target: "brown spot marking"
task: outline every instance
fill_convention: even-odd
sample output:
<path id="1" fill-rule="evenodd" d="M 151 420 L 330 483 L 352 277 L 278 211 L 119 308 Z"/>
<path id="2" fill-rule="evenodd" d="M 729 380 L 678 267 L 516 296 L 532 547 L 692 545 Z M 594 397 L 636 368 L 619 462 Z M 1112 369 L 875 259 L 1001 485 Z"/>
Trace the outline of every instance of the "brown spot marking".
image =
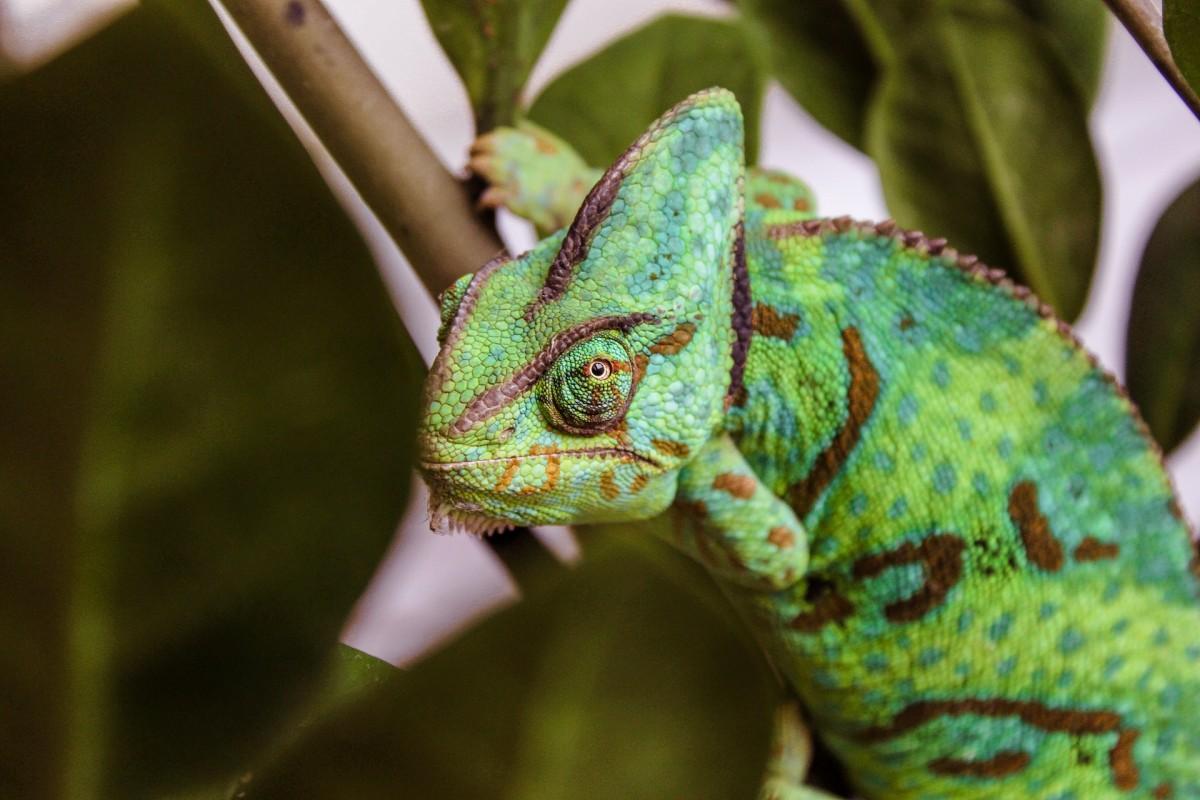
<path id="1" fill-rule="evenodd" d="M 649 478 L 644 474 L 638 472 L 631 481 L 629 492 L 633 494 L 639 493 L 647 485 Z"/>
<path id="2" fill-rule="evenodd" d="M 615 477 L 612 470 L 607 470 L 600 476 L 600 489 L 603 496 L 609 500 L 613 500 L 619 495 L 620 491 L 615 481 Z"/>
<path id="3" fill-rule="evenodd" d="M 775 526 L 770 529 L 768 536 L 768 541 L 780 549 L 790 549 L 794 544 L 795 538 L 792 532 L 786 526 Z"/>
<path id="4" fill-rule="evenodd" d="M 990 759 L 978 761 L 941 757 L 929 762 L 928 767 L 931 772 L 943 775 L 988 778 L 999 778 L 1011 775 L 1024 769 L 1029 765 L 1031 758 L 1028 753 L 1020 751 L 1002 751 Z"/>
<path id="5" fill-rule="evenodd" d="M 728 473 L 722 473 L 715 477 L 711 485 L 714 490 L 723 491 L 738 499 L 750 499 L 753 495 L 758 482 L 753 477 Z"/>
<path id="6" fill-rule="evenodd" d="M 753 307 L 752 318 L 752 326 L 755 333 L 788 341 L 794 336 L 799 320 L 799 316 L 795 314 L 783 313 L 768 305 L 759 303 Z"/>
<path id="7" fill-rule="evenodd" d="M 856 737 L 864 743 L 876 743 L 890 740 L 916 729 L 937 718 L 970 715 L 990 717 L 1016 717 L 1026 724 L 1047 732 L 1075 735 L 1095 735 L 1118 732 L 1118 740 L 1108 754 L 1114 782 L 1119 789 L 1130 790 L 1137 786 L 1139 774 L 1132 757 L 1132 747 L 1139 735 L 1137 730 L 1121 729 L 1121 717 L 1113 711 L 1093 711 L 1053 708 L 1036 701 L 1016 700 L 1001 698 L 966 698 L 955 700 L 924 700 L 914 702 L 899 712 L 890 724 L 865 728 Z"/>
<path id="8" fill-rule="evenodd" d="M 1030 561 L 1043 570 L 1055 572 L 1062 568 L 1064 559 L 1063 547 L 1051 530 L 1048 521 L 1041 512 L 1038 503 L 1038 492 L 1036 487 L 1031 481 L 1021 481 L 1014 486 L 1009 498 L 1008 511 L 1010 517 L 1018 529 L 1025 549 Z"/>
<path id="9" fill-rule="evenodd" d="M 1088 562 L 1116 558 L 1119 554 L 1120 549 L 1118 544 L 1103 542 L 1092 536 L 1086 536 L 1074 550 L 1074 560 L 1081 562 Z"/>
<path id="10" fill-rule="evenodd" d="M 696 327 L 694 323 L 684 322 L 676 326 L 674 330 L 659 338 L 649 349 L 651 353 L 670 356 L 678 353 L 692 340 Z"/>
<path id="11" fill-rule="evenodd" d="M 635 383 L 640 382 L 641 378 L 644 374 L 650 358 L 642 352 L 634 356 L 633 367 L 634 367 L 633 378 Z"/>
<path id="12" fill-rule="evenodd" d="M 819 576 L 813 575 L 807 581 L 804 599 L 813 606 L 810 610 L 799 614 L 789 622 L 789 627 L 804 633 L 816 633 L 827 624 L 840 623 L 851 616 L 855 610 L 853 603 L 843 596 L 832 582 Z"/>
<path id="13" fill-rule="evenodd" d="M 797 211 L 806 211 L 810 210 L 810 203 L 807 197 L 797 197 L 793 202 L 793 209 Z"/>
<path id="14" fill-rule="evenodd" d="M 684 458 L 688 456 L 690 452 L 689 446 L 685 443 L 662 439 L 652 439 L 651 444 L 656 450 L 665 455 L 673 457 Z"/>
<path id="15" fill-rule="evenodd" d="M 865 351 L 858 330 L 852 326 L 842 331 L 843 352 L 846 359 L 850 378 L 847 393 L 847 415 L 845 421 L 830 443 L 816 458 L 808 475 L 790 489 L 789 498 L 793 509 L 799 518 L 804 518 L 841 469 L 859 440 L 863 426 L 874 408 L 879 392 L 879 376 Z"/>
<path id="16" fill-rule="evenodd" d="M 763 192 L 754 197 L 754 202 L 759 205 L 765 208 L 780 208 L 781 204 L 776 196 Z"/>
<path id="17" fill-rule="evenodd" d="M 519 490 L 521 494 L 526 495 L 552 491 L 556 487 L 560 473 L 560 456 L 553 447 L 536 445 L 530 448 L 529 455 L 549 455 L 546 465 L 546 482 L 540 486 L 526 486 Z"/>
<path id="18" fill-rule="evenodd" d="M 950 591 L 962 578 L 965 543 L 961 537 L 947 533 L 937 533 L 927 537 L 918 544 L 907 542 L 892 550 L 860 558 L 853 566 L 853 574 L 856 579 L 872 578 L 893 567 L 919 563 L 924 567 L 925 582 L 919 590 L 909 597 L 888 604 L 884 610 L 886 617 L 893 623 L 916 621 L 943 603 Z"/>
<path id="19" fill-rule="evenodd" d="M 519 470 L 520 464 L 520 459 L 513 458 L 507 465 L 504 472 L 493 489 L 497 493 L 502 492 L 509 486 Z"/>
<path id="20" fill-rule="evenodd" d="M 700 519 L 707 517 L 708 513 L 707 505 L 701 500 L 694 500 L 683 498 L 678 498 L 675 502 L 676 506 L 687 515 Z"/>
<path id="21" fill-rule="evenodd" d="M 558 149 L 554 142 L 543 136 L 539 135 L 534 137 L 535 146 L 538 151 L 544 154 L 553 155 L 557 153 Z"/>
<path id="22" fill-rule="evenodd" d="M 901 317 L 898 326 L 900 331 L 905 332 L 911 329 L 916 324 L 914 319 L 910 314 L 906 314 Z"/>
<path id="23" fill-rule="evenodd" d="M 1174 795 L 1174 788 L 1172 784 L 1168 782 L 1162 782 L 1153 789 L 1152 796 L 1158 800 L 1170 800 Z"/>
<path id="24" fill-rule="evenodd" d="M 1133 759 L 1133 747 L 1139 736 L 1139 731 L 1127 729 L 1121 731 L 1116 744 L 1109 753 L 1110 766 L 1113 774 L 1114 782 L 1118 789 L 1127 791 L 1136 788 L 1140 779 L 1139 771 Z"/>

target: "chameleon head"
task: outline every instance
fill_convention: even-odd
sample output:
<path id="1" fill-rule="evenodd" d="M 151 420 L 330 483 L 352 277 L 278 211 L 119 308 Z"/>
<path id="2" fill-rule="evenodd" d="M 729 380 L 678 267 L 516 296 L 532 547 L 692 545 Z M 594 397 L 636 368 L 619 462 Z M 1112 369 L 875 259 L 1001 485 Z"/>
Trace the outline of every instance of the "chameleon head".
<path id="1" fill-rule="evenodd" d="M 555 234 L 514 260 L 499 258 L 455 283 L 442 296 L 441 348 L 426 382 L 419 438 L 421 468 L 430 485 L 435 528 L 446 522 L 476 533 L 488 533 L 515 524 L 551 524 L 641 519 L 657 514 L 673 501 L 678 470 L 720 426 L 730 382 L 735 335 L 731 324 L 735 262 L 740 256 L 743 156 L 741 111 L 730 92 L 714 88 L 694 95 L 667 112 L 614 163 L 591 191 L 568 230 Z"/>

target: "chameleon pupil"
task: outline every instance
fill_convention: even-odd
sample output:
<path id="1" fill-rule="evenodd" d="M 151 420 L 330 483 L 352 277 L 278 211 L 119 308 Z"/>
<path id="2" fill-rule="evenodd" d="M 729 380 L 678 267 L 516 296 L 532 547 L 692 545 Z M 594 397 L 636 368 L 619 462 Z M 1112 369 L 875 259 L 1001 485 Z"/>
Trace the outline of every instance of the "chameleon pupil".
<path id="1" fill-rule="evenodd" d="M 591 362 L 589 369 L 591 376 L 597 379 L 604 379 L 610 374 L 611 368 L 608 362 L 599 359 Z"/>

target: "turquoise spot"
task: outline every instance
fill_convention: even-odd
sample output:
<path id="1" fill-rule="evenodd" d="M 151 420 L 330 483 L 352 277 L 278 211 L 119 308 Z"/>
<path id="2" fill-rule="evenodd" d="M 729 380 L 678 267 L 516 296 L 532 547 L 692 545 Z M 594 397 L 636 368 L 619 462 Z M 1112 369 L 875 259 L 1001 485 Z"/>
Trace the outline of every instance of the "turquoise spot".
<path id="1" fill-rule="evenodd" d="M 1005 612 L 990 625 L 987 634 L 989 638 L 996 642 L 1000 642 L 1009 634 L 1013 621 L 1013 614 Z"/>
<path id="2" fill-rule="evenodd" d="M 1075 792 L 1071 790 L 1068 790 L 1047 798 L 1047 800 L 1077 800 L 1077 796 Z"/>
<path id="3" fill-rule="evenodd" d="M 960 438 L 965 442 L 971 441 L 972 437 L 972 428 L 969 420 L 962 418 L 957 418 L 957 427 Z"/>
<path id="4" fill-rule="evenodd" d="M 919 462 L 923 461 L 927 453 L 927 448 L 923 443 L 919 442 L 913 445 L 910 451 L 910 457 L 915 462 Z"/>
<path id="5" fill-rule="evenodd" d="M 920 652 L 918 656 L 918 665 L 922 667 L 930 667 L 935 665 L 941 661 L 945 656 L 945 652 L 942 648 L 932 647 L 927 647 Z"/>
<path id="6" fill-rule="evenodd" d="M 1200 661 L 1200 646 L 1193 646 L 1186 647 L 1185 654 L 1188 659 L 1192 661 Z"/>
<path id="7" fill-rule="evenodd" d="M 1102 595 L 1102 600 L 1105 602 L 1112 602 L 1119 596 L 1123 588 L 1121 584 L 1116 581 L 1111 581 L 1106 587 Z"/>
<path id="8" fill-rule="evenodd" d="M 1179 686 L 1173 685 L 1168 685 L 1159 693 L 1159 703 L 1166 708 L 1172 708 L 1177 705 L 1181 697 L 1182 692 Z"/>
<path id="9" fill-rule="evenodd" d="M 1156 750 L 1159 755 L 1164 755 L 1169 752 L 1174 748 L 1178 733 L 1176 729 L 1168 729 L 1161 732 L 1158 737 L 1156 743 Z"/>
<path id="10" fill-rule="evenodd" d="M 882 653 L 868 653 L 864 659 L 864 664 L 868 670 L 875 672 L 881 671 L 886 669 L 889 663 L 888 657 Z"/>
<path id="11" fill-rule="evenodd" d="M 1011 674 L 1015 668 L 1018 660 L 1014 657 L 1009 657 L 1004 659 L 997 664 L 996 670 L 998 677 L 1005 677 Z"/>
<path id="12" fill-rule="evenodd" d="M 900 400 L 897 407 L 897 417 L 900 423 L 906 426 L 911 424 L 914 420 L 918 412 L 918 402 L 914 395 L 910 394 L 906 394 Z"/>
<path id="13" fill-rule="evenodd" d="M 974 613 L 969 610 L 963 612 L 959 618 L 958 625 L 958 631 L 960 634 L 966 632 L 972 626 L 974 619 Z"/>
<path id="14" fill-rule="evenodd" d="M 884 703 L 886 699 L 885 695 L 879 690 L 872 689 L 862 693 L 862 699 L 865 704 L 870 705 L 878 705 Z"/>
<path id="15" fill-rule="evenodd" d="M 870 525 L 861 526 L 856 533 L 857 538 L 861 541 L 866 541 L 870 539 L 873 533 L 874 528 Z"/>
<path id="16" fill-rule="evenodd" d="M 972 478 L 972 486 L 979 495 L 984 496 L 990 494 L 990 483 L 987 476 L 982 472 L 976 471 Z"/>
<path id="17" fill-rule="evenodd" d="M 950 379 L 948 364 L 944 361 L 938 361 L 933 368 L 931 376 L 934 383 L 940 388 L 944 389 L 949 385 Z"/>
<path id="18" fill-rule="evenodd" d="M 1074 628 L 1068 628 L 1061 636 L 1059 644 L 1059 649 L 1065 656 L 1075 652 L 1085 643 L 1086 639 L 1083 634 Z"/>
<path id="19" fill-rule="evenodd" d="M 997 447 L 997 452 L 1001 458 L 1008 460 L 1012 455 L 1013 451 L 1013 442 L 1010 436 L 1006 435 L 999 440 Z"/>
<path id="20" fill-rule="evenodd" d="M 1047 602 L 1042 605 L 1039 610 L 1039 619 L 1043 620 L 1043 621 L 1048 619 L 1054 615 L 1059 608 L 1056 604 Z"/>
<path id="21" fill-rule="evenodd" d="M 955 666 L 955 674 L 960 678 L 966 678 L 970 676 L 972 672 L 970 664 L 966 662 L 961 662 Z"/>
<path id="22" fill-rule="evenodd" d="M 1034 404 L 1040 407 L 1044 405 L 1048 399 L 1048 390 L 1045 380 L 1039 379 L 1034 382 L 1033 388 Z"/>
<path id="23" fill-rule="evenodd" d="M 1017 376 L 1021 374 L 1022 370 L 1020 362 L 1011 356 L 1007 355 L 1004 358 L 1004 362 L 1006 370 L 1011 376 Z"/>
<path id="24" fill-rule="evenodd" d="M 1164 628 L 1159 628 L 1156 632 L 1152 643 L 1157 646 L 1164 646 L 1170 643 L 1170 636 L 1168 631 Z"/>
<path id="25" fill-rule="evenodd" d="M 888 514 L 889 518 L 894 519 L 900 518 L 906 513 L 908 508 L 906 499 L 903 496 L 894 501 L 889 509 Z"/>
<path id="26" fill-rule="evenodd" d="M 850 513 L 854 516 L 860 516 L 867 510 L 869 503 L 868 497 L 862 493 L 857 493 L 851 500 L 849 504 Z"/>
<path id="27" fill-rule="evenodd" d="M 874 457 L 875 466 L 880 470 L 886 473 L 891 473 L 895 467 L 895 463 L 889 454 L 883 451 L 877 451 Z"/>
<path id="28" fill-rule="evenodd" d="M 995 411 L 997 407 L 996 400 L 990 391 L 985 391 L 980 397 L 980 409 L 986 413 L 991 413 Z"/>
<path id="29" fill-rule="evenodd" d="M 1112 679 L 1124 664 L 1124 659 L 1120 656 L 1110 656 L 1106 661 L 1103 670 L 1103 675 L 1105 679 Z"/>
<path id="30" fill-rule="evenodd" d="M 1075 676 L 1074 671 L 1068 669 L 1063 671 L 1059 676 L 1057 683 L 1060 688 L 1067 688 L 1074 682 Z"/>
<path id="31" fill-rule="evenodd" d="M 933 484 L 936 491 L 941 494 L 946 494 L 952 491 L 955 487 L 957 480 L 956 473 L 952 465 L 947 462 L 942 462 L 935 469 Z"/>
<path id="32" fill-rule="evenodd" d="M 1129 627 L 1129 620 L 1124 618 L 1123 618 L 1116 621 L 1111 628 L 1113 634 L 1118 635 L 1122 634 Z"/>
<path id="33" fill-rule="evenodd" d="M 827 670 L 822 670 L 818 669 L 813 672 L 813 679 L 816 684 L 825 688 L 834 688 L 840 685 L 836 675 Z"/>

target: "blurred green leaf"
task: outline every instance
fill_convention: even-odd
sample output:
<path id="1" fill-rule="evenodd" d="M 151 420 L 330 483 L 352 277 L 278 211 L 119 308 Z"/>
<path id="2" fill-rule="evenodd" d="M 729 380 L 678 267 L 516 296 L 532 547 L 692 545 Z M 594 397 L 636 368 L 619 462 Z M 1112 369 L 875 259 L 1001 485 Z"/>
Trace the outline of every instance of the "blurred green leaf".
<path id="1" fill-rule="evenodd" d="M 668 13 L 629 34 L 557 77 L 534 102 L 527 116 L 565 139 L 593 166 L 606 166 L 617 158 L 660 114 L 693 92 L 718 84 L 736 93 L 745 118 L 747 163 L 754 163 L 757 157 L 760 112 L 766 77 L 762 56 L 746 26 L 734 22 Z"/>
<path id="2" fill-rule="evenodd" d="M 607 531 L 589 545 L 585 560 L 569 573 L 560 568 L 519 604 L 491 618 L 419 664 L 359 694 L 349 703 L 305 727 L 298 739 L 272 762 L 254 769 L 232 796 L 243 798 L 363 798 L 418 797 L 493 800 L 688 798 L 719 800 L 752 796 L 765 765 L 774 682 L 756 648 L 744 637 L 726 602 L 697 602 L 696 593 L 716 591 L 699 567 L 674 554 L 647 556 L 642 546 Z"/>
<path id="3" fill-rule="evenodd" d="M 806 111 L 832 132 L 855 147 L 862 150 L 866 109 L 871 91 L 878 77 L 878 67 L 853 15 L 847 11 L 844 0 L 812 0 L 805 2 L 790 0 L 740 0 L 739 6 L 748 19 L 755 23 L 769 53 L 772 74 Z"/>
<path id="4" fill-rule="evenodd" d="M 1128 327 L 1125 368 L 1128 389 L 1161 446 L 1168 452 L 1185 439 L 1200 420 L 1200 307 L 1195 300 L 1200 294 L 1200 182 L 1196 182 L 1181 193 L 1161 217 L 1144 250 L 1134 291 Z"/>
<path id="5" fill-rule="evenodd" d="M 1074 81 L 1037 27 L 1001 0 L 960 0 L 946 4 L 911 30 L 871 105 L 868 134 L 869 151 L 879 166 L 888 207 L 901 224 L 946 237 L 961 250 L 975 253 L 990 264 L 1007 268 L 1017 280 L 1028 284 L 1066 319 L 1073 319 L 1083 306 L 1095 261 L 1100 219 L 1100 181 L 1086 125 L 1086 113 Z"/>
<path id="6" fill-rule="evenodd" d="M 6 385 L 0 395 L 0 631 L 6 644 L 1 661 L 0 796 L 28 798 L 137 798 L 191 792 L 245 762 L 318 679 L 349 608 L 376 565 L 404 505 L 411 465 L 411 426 L 421 372 L 366 249 L 303 151 L 222 34 L 202 49 L 160 5 L 144 6 L 45 68 L 0 85 L 0 274 L 0 372 Z M 207 5 L 193 4 L 198 25 L 220 30 Z"/>
<path id="7" fill-rule="evenodd" d="M 1172 57 L 1191 87 L 1200 93 L 1200 0 L 1163 0 L 1163 16 L 1164 32 L 1170 48 Z"/>
<path id="8" fill-rule="evenodd" d="M 1057 45 L 1064 63 L 1075 79 L 1086 104 L 1090 106 L 1098 90 L 1103 67 L 1108 28 L 1108 12 L 1102 3 L 1095 0 L 1009 0 L 1047 33 Z"/>
<path id="9" fill-rule="evenodd" d="M 520 93 L 566 4 L 564 0 L 420 0 L 435 35 L 464 83 L 474 111 L 477 131 L 481 133 L 500 125 L 512 124 L 520 102 Z"/>

